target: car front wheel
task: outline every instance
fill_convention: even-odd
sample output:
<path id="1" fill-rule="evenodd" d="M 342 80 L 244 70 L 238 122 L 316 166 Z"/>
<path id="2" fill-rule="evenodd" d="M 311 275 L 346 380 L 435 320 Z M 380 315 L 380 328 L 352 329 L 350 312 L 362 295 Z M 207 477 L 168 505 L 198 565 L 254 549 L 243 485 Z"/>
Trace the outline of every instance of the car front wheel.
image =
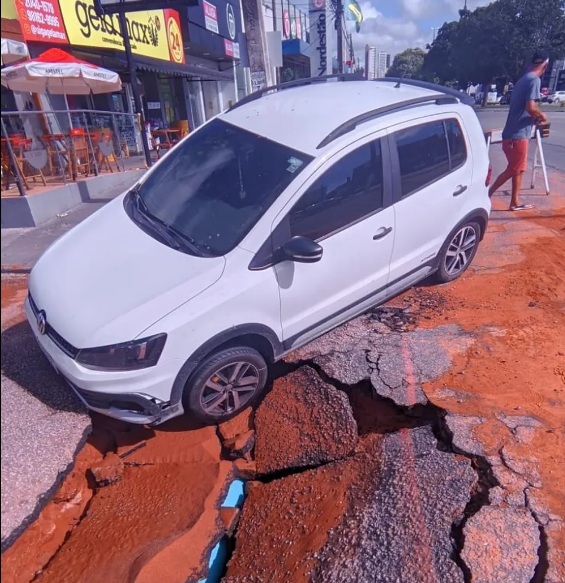
<path id="1" fill-rule="evenodd" d="M 265 387 L 268 375 L 268 366 L 262 355 L 254 349 L 247 347 L 242 346 L 227 348 L 212 355 L 200 364 L 189 380 L 185 389 L 183 400 L 185 411 L 189 414 L 208 424 L 214 424 L 226 421 L 256 402 Z"/>
<path id="2" fill-rule="evenodd" d="M 440 257 L 439 266 L 436 277 L 439 283 L 448 283 L 460 277 L 467 269 L 471 263 L 478 249 L 481 236 L 481 230 L 479 224 L 475 222 L 469 222 L 459 227 L 453 232 L 445 243 L 440 252 Z"/>

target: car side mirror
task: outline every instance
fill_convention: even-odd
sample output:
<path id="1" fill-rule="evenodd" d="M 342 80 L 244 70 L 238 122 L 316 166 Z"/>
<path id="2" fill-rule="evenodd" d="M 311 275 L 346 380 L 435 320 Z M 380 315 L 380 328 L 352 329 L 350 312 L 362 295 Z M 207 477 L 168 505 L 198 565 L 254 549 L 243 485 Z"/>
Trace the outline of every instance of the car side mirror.
<path id="1" fill-rule="evenodd" d="M 295 236 L 282 245 L 281 250 L 281 255 L 283 260 L 288 260 L 300 263 L 314 263 L 320 261 L 323 255 L 323 248 L 318 244 L 312 240 L 301 236 Z"/>

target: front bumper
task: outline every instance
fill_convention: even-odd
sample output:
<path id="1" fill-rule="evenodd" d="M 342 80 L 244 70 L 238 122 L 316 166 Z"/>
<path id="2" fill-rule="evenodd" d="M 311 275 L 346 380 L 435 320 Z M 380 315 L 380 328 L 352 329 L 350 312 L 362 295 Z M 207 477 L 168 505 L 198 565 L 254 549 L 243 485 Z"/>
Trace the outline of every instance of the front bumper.
<path id="1" fill-rule="evenodd" d="M 37 322 L 37 308 L 27 298 L 25 304 L 26 316 L 40 348 L 56 372 L 63 377 L 69 386 L 88 409 L 127 422 L 139 424 L 158 424 L 173 417 L 180 415 L 184 412 L 181 402 L 171 403 L 170 398 L 172 386 L 177 373 L 176 364 L 171 363 L 167 366 L 154 367 L 133 371 L 99 371 L 88 369 L 80 365 L 73 357 L 72 346 L 64 341 L 51 327 L 46 334 L 39 334 Z M 178 363 L 179 370 L 182 363 Z"/>

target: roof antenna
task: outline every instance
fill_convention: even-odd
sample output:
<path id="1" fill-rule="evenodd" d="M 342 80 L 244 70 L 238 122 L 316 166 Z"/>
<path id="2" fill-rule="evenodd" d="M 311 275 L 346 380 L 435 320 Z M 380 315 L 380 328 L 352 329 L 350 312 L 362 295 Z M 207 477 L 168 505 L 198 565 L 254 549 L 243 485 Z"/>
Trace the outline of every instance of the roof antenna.
<path id="1" fill-rule="evenodd" d="M 406 73 L 404 71 L 401 77 L 398 81 L 396 85 L 395 84 L 395 88 L 400 88 L 401 86 L 401 84 L 404 78 Z"/>

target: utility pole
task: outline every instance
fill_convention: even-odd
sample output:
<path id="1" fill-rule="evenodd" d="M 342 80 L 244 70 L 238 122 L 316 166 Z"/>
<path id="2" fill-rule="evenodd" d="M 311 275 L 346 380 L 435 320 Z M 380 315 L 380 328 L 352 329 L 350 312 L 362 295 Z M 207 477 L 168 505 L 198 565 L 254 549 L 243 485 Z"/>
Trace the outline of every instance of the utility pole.
<path id="1" fill-rule="evenodd" d="M 142 102 L 137 80 L 134 60 L 132 55 L 130 39 L 128 34 L 126 17 L 124 12 L 120 12 L 119 17 L 120 29 L 124 44 L 126 59 L 130 77 L 136 112 L 139 116 L 141 127 L 141 136 L 147 167 L 151 167 L 152 163 L 148 140 L 145 125 L 145 121 Z"/>
<path id="2" fill-rule="evenodd" d="M 336 6 L 335 15 L 336 19 L 337 41 L 337 49 L 338 71 L 338 75 L 343 73 L 343 18 L 343 4 L 342 0 L 336 0 Z"/>

